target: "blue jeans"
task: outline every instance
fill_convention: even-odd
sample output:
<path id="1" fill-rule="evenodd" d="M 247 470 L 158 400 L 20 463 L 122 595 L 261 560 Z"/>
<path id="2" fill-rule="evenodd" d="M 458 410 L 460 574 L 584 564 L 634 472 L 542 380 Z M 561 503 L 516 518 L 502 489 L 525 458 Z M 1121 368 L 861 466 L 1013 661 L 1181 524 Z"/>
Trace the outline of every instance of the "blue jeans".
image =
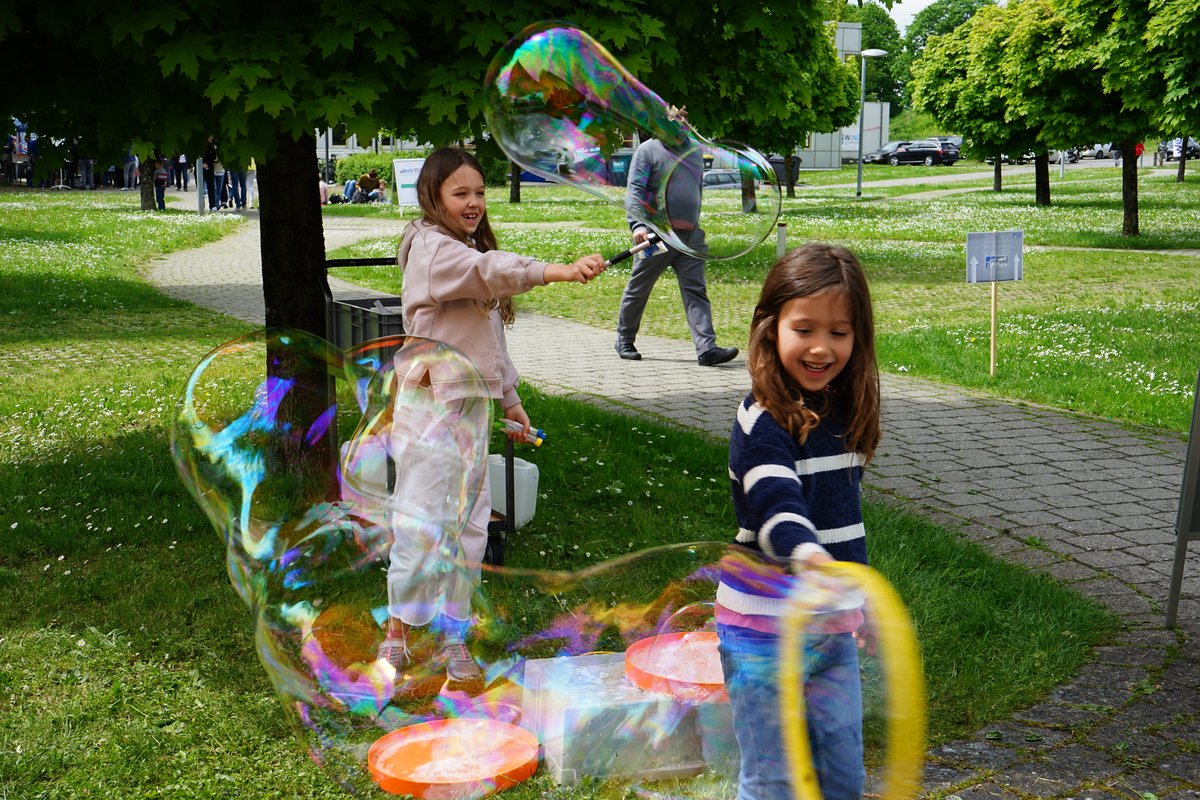
<path id="1" fill-rule="evenodd" d="M 718 625 L 721 661 L 730 698 L 734 729 L 741 754 L 738 800 L 792 800 L 793 794 L 781 727 L 782 706 L 777 684 L 779 665 L 778 650 L 780 637 L 744 628 Z M 856 642 L 850 633 L 808 636 L 805 640 L 803 689 L 812 759 L 823 800 L 857 800 L 862 796 L 865 780 L 862 734 L 862 695 Z"/>
<path id="2" fill-rule="evenodd" d="M 217 211 L 221 202 L 218 185 L 215 177 L 210 170 L 204 172 L 204 178 L 209 207 L 211 211 Z"/>
<path id="3" fill-rule="evenodd" d="M 165 196 L 166 186 L 161 186 L 156 184 L 154 187 L 154 192 L 156 203 L 158 210 L 162 211 L 166 211 L 165 202 Z"/>
<path id="4" fill-rule="evenodd" d="M 231 171 L 226 173 L 229 180 L 230 192 L 236 208 L 240 209 L 244 209 L 246 205 L 246 176 L 245 172 Z"/>

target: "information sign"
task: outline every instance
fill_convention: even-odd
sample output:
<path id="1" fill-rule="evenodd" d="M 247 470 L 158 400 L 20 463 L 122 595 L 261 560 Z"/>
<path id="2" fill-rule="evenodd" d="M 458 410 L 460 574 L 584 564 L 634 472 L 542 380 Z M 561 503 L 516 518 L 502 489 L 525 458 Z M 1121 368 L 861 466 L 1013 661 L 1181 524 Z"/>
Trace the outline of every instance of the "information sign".
<path id="1" fill-rule="evenodd" d="M 967 233 L 967 259 L 967 283 L 1021 280 L 1023 276 L 1023 231 Z"/>

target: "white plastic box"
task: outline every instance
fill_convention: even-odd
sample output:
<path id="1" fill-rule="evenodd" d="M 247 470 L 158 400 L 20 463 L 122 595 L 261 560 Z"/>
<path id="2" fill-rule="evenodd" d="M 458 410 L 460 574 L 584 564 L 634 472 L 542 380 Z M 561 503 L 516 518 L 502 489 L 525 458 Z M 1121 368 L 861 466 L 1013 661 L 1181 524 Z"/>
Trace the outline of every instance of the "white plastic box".
<path id="1" fill-rule="evenodd" d="M 520 458 L 513 458 L 514 484 L 514 526 L 518 528 L 523 526 L 532 519 L 536 511 L 539 471 L 536 465 Z M 500 454 L 491 454 L 488 458 L 488 476 L 492 509 L 508 517 L 508 513 L 505 487 L 506 469 L 504 457 Z"/>
<path id="2" fill-rule="evenodd" d="M 705 766 L 694 707 L 642 690 L 625 677 L 624 653 L 528 660 L 525 665 L 521 725 L 538 737 L 543 767 L 558 784 L 574 784 L 585 776 L 641 778 L 651 780 L 693 776 L 704 770 Z"/>

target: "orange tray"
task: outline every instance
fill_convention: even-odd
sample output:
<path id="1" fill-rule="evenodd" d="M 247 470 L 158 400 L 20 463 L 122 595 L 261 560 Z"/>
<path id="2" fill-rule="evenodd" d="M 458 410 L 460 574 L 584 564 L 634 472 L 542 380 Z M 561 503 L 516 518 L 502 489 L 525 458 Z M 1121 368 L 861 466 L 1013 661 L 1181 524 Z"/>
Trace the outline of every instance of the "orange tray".
<path id="1" fill-rule="evenodd" d="M 685 702 L 720 702 L 729 700 L 724 685 L 718 649 L 718 635 L 714 632 L 700 631 L 663 634 L 638 641 L 627 649 L 625 659 L 625 672 L 631 683 L 647 691 L 668 695 Z"/>
<path id="2" fill-rule="evenodd" d="M 409 794 L 418 798 L 480 798 L 513 786 L 529 778 L 537 770 L 538 744 L 533 734 L 515 725 L 494 720 L 465 718 L 426 722 L 395 730 L 378 739 L 368 750 L 368 768 L 375 782 L 385 791 L 397 795 Z"/>

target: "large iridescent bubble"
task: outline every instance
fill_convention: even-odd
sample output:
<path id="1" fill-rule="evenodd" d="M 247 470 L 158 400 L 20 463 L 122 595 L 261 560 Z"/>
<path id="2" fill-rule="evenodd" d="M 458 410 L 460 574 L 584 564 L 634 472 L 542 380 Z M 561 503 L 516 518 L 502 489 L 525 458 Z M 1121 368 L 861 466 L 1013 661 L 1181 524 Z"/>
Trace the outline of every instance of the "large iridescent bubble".
<path id="1" fill-rule="evenodd" d="M 789 599 L 778 632 L 797 654 L 806 637 L 825 635 L 831 620 L 851 620 L 873 648 L 861 657 L 869 791 L 884 797 L 911 797 L 919 784 L 924 722 L 920 667 L 908 618 L 884 581 L 867 568 L 848 565 L 793 576 L 772 561 L 727 543 L 706 542 L 658 547 L 569 572 L 484 567 L 481 576 L 464 563 L 457 542 L 483 478 L 491 406 L 478 374 L 460 354 L 439 342 L 403 337 L 375 341 L 343 353 L 319 338 L 297 332 L 259 332 L 225 344 L 206 356 L 190 378 L 172 433 L 172 452 L 181 475 L 225 543 L 230 580 L 253 614 L 258 653 L 300 742 L 330 778 L 352 793 L 474 799 L 530 781 L 514 797 L 538 797 L 547 786 L 586 783 L 601 794 L 731 799 L 736 796 L 738 749 L 715 633 L 717 587 L 722 580 L 757 586 Z M 398 670 L 380 655 L 389 608 L 388 567 L 396 541 L 417 554 L 408 581 L 417 599 L 429 583 L 462 578 L 473 585 L 467 646 L 485 674 L 482 686 L 466 691 L 447 683 L 435 625 L 411 628 L 409 665 Z M 819 798 L 803 723 L 786 728 L 789 773 L 798 798 Z M 784 658 L 766 676 L 781 687 L 784 719 L 800 721 L 811 695 L 798 690 L 804 665 Z"/>
<path id="2" fill-rule="evenodd" d="M 628 208 L 626 212 L 652 228 L 671 246 L 709 260 L 731 259 L 749 252 L 773 231 L 781 209 L 781 195 L 776 174 L 768 160 L 752 148 L 737 143 L 708 141 L 675 113 L 669 104 L 630 74 L 601 44 L 584 32 L 563 23 L 543 22 L 525 29 L 498 53 L 487 72 L 485 116 L 491 133 L 511 160 L 546 180 L 570 185 L 624 207 L 626 181 L 638 179 L 621 171 L 628 162 L 616 157 L 626 141 L 636 135 L 638 140 L 659 139 L 673 155 L 672 165 L 664 171 L 663 186 L 650 201 Z M 673 228 L 672 197 L 689 198 L 695 193 L 672 187 L 702 182 L 699 225 L 705 232 L 706 246 L 684 243 Z"/>

